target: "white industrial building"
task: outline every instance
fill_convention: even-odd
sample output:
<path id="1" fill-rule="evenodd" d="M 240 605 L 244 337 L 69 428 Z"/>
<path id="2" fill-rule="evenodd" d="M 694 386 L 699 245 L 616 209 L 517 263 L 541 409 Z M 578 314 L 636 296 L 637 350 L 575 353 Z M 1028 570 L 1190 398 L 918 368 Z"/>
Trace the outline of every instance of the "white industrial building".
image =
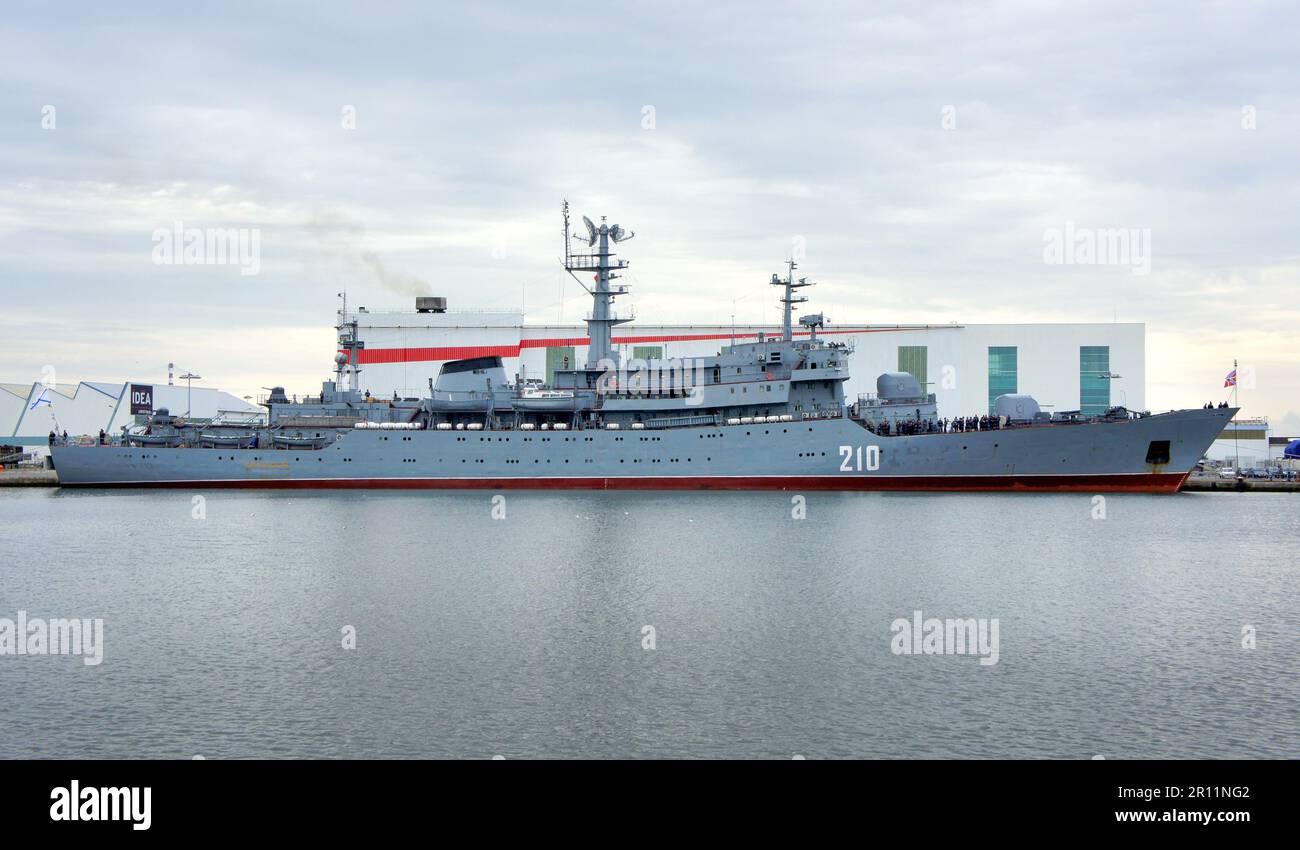
<path id="1" fill-rule="evenodd" d="M 852 344 L 848 398 L 875 391 L 876 376 L 887 371 L 913 372 L 936 396 L 940 417 L 979 415 L 990 412 L 993 398 L 1004 393 L 1029 393 L 1048 410 L 1099 413 L 1114 404 L 1141 411 L 1145 406 L 1145 326 L 1139 322 L 1084 324 L 829 325 L 818 333 L 830 340 Z M 586 365 L 586 325 L 526 325 L 520 312 L 469 312 L 365 311 L 347 314 L 364 346 L 356 353 L 361 369 L 357 388 L 379 396 L 424 397 L 442 362 L 480 356 L 501 355 L 509 375 L 548 379 L 556 368 Z M 624 360 L 679 359 L 715 355 L 732 341 L 751 342 L 760 334 L 779 335 L 779 326 L 748 325 L 649 325 L 637 323 L 616 327 L 613 340 Z"/>
<path id="2" fill-rule="evenodd" d="M 1266 417 L 1258 418 L 1238 418 L 1232 422 L 1206 452 L 1206 456 L 1212 461 L 1227 465 L 1248 468 L 1274 465 L 1284 459 L 1286 447 L 1293 441 L 1291 437 L 1276 434 Z"/>
<path id="3" fill-rule="evenodd" d="M 84 381 L 74 384 L 0 384 L 0 444 L 39 448 L 47 446 L 49 432 L 66 433 L 71 436 L 97 435 L 101 429 L 110 434 L 118 434 L 123 426 L 145 424 L 148 410 L 167 408 L 174 414 L 207 420 L 220 416 L 240 421 L 259 416 L 264 410 L 247 401 L 216 389 L 131 381 L 115 383 Z"/>
<path id="4" fill-rule="evenodd" d="M 824 338 L 853 346 L 846 397 L 875 392 L 875 378 L 883 372 L 906 371 L 916 375 L 936 397 L 940 417 L 988 414 L 996 395 L 1019 392 L 1033 395 L 1046 410 L 1098 413 L 1115 404 L 1138 410 L 1145 409 L 1145 325 L 1138 323 L 1089 324 L 829 325 L 817 332 Z M 549 380 L 555 369 L 586 365 L 586 325 L 526 324 L 522 312 L 367 311 L 363 308 L 340 317 L 348 325 L 355 320 L 360 371 L 356 388 L 380 397 L 423 398 L 444 361 L 493 355 L 502 357 L 508 374 Z M 144 424 L 146 407 L 199 418 L 245 418 L 263 413 L 260 407 L 217 389 L 160 383 L 84 381 L 76 384 L 0 384 L 0 445 L 45 446 L 50 430 L 76 435 L 117 434 L 123 425 Z M 624 361 L 714 356 L 727 345 L 781 333 L 776 325 L 653 325 L 632 323 L 616 328 L 613 340 Z M 148 389 L 148 405 L 133 404 L 133 392 Z M 288 388 L 291 393 L 315 392 L 315 387 Z M 267 364 L 267 381 L 275 379 L 273 362 Z"/>

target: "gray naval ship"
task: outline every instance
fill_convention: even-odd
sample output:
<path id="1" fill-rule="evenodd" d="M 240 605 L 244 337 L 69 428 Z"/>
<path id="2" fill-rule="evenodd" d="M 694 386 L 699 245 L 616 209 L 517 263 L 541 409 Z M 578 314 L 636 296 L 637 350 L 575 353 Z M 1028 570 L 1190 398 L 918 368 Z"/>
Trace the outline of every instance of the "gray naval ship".
<path id="1" fill-rule="evenodd" d="M 994 415 L 957 420 L 938 418 L 935 398 L 909 373 L 885 373 L 877 379 L 877 392 L 845 402 L 848 346 L 817 336 L 825 321 L 820 313 L 793 318 L 809 281 L 795 278 L 793 260 L 785 277 L 771 276 L 784 309 L 781 336 L 730 346 L 715 357 L 623 362 L 612 342 L 613 327 L 630 320 L 616 315 L 613 302 L 628 289 L 615 281 L 628 262 L 615 259 L 614 246 L 634 235 L 618 225 L 583 218 L 585 233 L 573 232 L 564 204 L 564 267 L 593 297 L 586 365 L 556 372 L 551 385 L 507 374 L 499 356 L 445 362 L 425 398 L 378 399 L 359 393 L 357 327 L 341 310 L 334 380 L 323 383 L 319 396 L 292 400 L 278 387 L 266 401 L 266 421 L 257 423 L 187 422 L 160 408 L 147 421 L 116 436 L 53 442 L 51 453 L 61 486 L 333 488 L 486 488 L 1075 491 L 1176 492 L 1237 409 L 1184 410 L 1155 414 L 1113 408 L 1099 416 L 1044 412 L 1029 394 L 997 397 Z M 594 273 L 594 289 L 583 284 L 576 272 Z"/>

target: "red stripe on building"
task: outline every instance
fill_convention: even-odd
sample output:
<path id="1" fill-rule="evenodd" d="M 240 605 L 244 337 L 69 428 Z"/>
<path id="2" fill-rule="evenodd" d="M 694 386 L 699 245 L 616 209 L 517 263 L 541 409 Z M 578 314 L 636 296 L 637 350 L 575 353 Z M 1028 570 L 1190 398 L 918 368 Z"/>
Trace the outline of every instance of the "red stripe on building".
<path id="1" fill-rule="evenodd" d="M 591 340 L 587 337 L 578 337 L 576 338 L 547 338 L 529 339 L 521 340 L 519 344 L 519 348 L 542 348 L 576 346 L 587 346 Z"/>
<path id="2" fill-rule="evenodd" d="M 521 349 L 588 346 L 590 341 L 589 337 L 525 339 L 514 345 L 393 348 L 367 348 L 358 350 L 358 361 L 361 365 L 459 360 L 486 356 L 519 357 Z M 757 340 L 757 333 L 743 334 L 716 333 L 708 334 L 653 335 L 614 337 L 613 344 L 657 343 L 735 339 L 747 342 Z M 920 328 L 899 328 L 821 331 L 821 335 L 897 332 Z M 809 332 L 795 332 L 795 337 L 809 337 Z"/>
<path id="3" fill-rule="evenodd" d="M 515 357 L 519 356 L 519 345 L 502 345 L 498 346 L 466 346 L 409 348 L 359 349 L 357 360 L 361 365 L 375 364 L 455 360 L 488 356 Z"/>

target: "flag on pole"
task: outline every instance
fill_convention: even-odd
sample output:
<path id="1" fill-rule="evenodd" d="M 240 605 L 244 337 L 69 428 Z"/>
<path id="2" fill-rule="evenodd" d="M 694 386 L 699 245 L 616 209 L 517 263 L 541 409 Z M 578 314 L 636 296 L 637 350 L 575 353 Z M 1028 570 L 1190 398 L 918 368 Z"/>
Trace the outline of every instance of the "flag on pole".
<path id="1" fill-rule="evenodd" d="M 1237 369 L 1235 368 L 1226 376 L 1225 380 L 1224 387 L 1235 387 L 1237 383 Z"/>

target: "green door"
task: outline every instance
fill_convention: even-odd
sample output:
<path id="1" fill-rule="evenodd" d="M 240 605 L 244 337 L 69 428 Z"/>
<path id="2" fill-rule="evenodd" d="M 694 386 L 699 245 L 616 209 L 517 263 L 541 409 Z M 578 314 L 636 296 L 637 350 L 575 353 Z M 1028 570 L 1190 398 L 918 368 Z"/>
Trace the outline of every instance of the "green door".
<path id="1" fill-rule="evenodd" d="M 575 356 L 575 348 L 571 346 L 547 347 L 546 374 L 546 383 L 554 385 L 555 375 L 556 370 L 572 369 L 577 367 Z"/>
<path id="2" fill-rule="evenodd" d="M 898 346 L 898 371 L 912 374 L 922 386 L 923 392 L 928 391 L 928 348 L 924 346 Z"/>

